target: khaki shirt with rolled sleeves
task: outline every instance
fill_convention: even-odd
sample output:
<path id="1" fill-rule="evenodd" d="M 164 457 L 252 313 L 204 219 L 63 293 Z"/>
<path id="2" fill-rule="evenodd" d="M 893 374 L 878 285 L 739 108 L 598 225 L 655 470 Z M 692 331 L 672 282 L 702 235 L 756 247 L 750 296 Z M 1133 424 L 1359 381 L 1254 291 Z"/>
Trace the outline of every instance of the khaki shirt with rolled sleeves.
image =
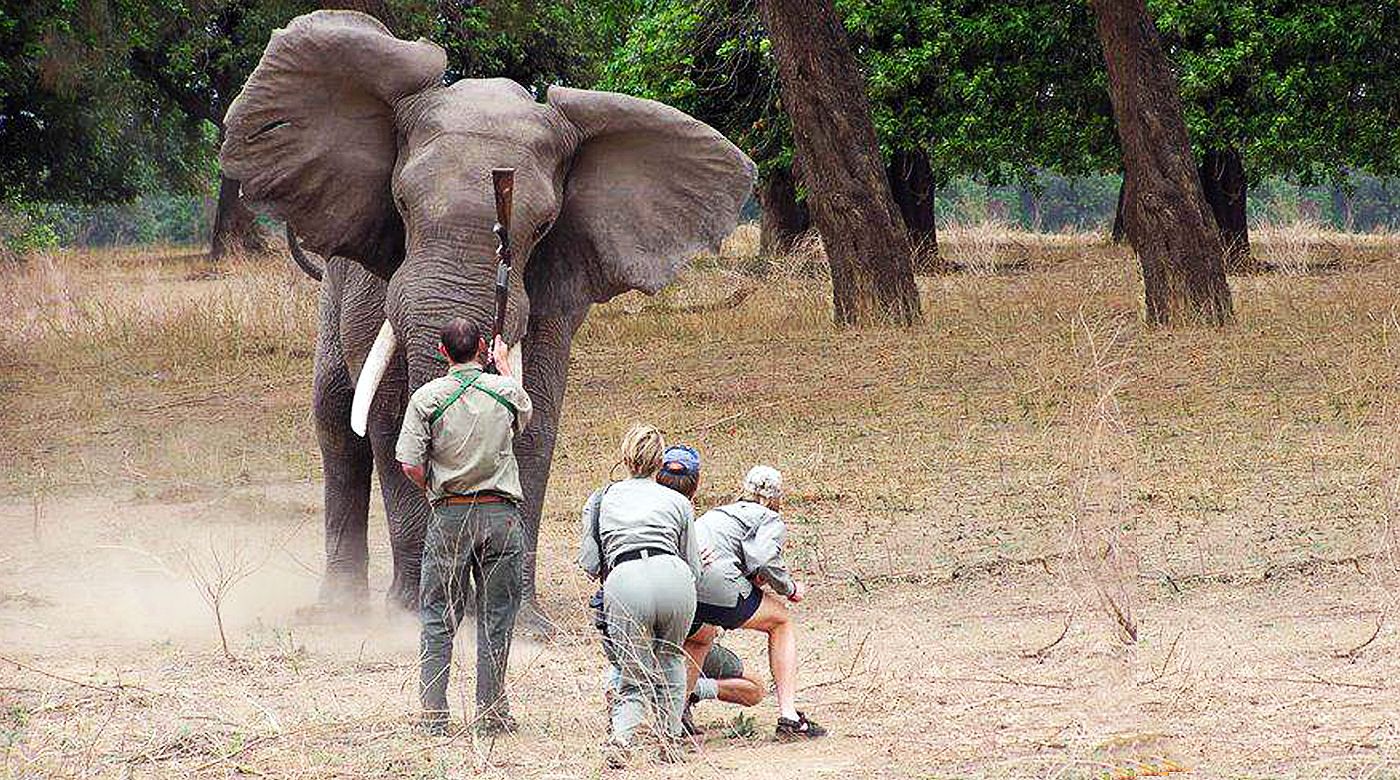
<path id="1" fill-rule="evenodd" d="M 491 492 L 500 494 L 519 504 L 523 499 L 518 465 L 512 446 L 513 435 L 528 425 L 533 411 L 530 398 L 517 379 L 479 372 L 481 368 L 474 364 L 453 364 L 447 375 L 429 382 L 414 392 L 407 407 L 396 448 L 396 457 L 400 462 L 411 465 L 426 465 L 427 495 L 432 502 L 448 496 Z M 469 380 L 476 374 L 475 386 L 457 395 L 462 386 L 459 374 Z M 515 407 L 515 414 L 486 390 L 499 395 Z M 443 413 L 434 421 L 433 416 L 440 407 Z"/>
<path id="2" fill-rule="evenodd" d="M 694 507 L 685 496 L 648 478 L 630 478 L 595 491 L 586 503 L 582 513 L 579 566 L 592 577 L 598 578 L 602 556 L 606 555 L 609 570 L 615 566 L 618 557 L 624 553 L 643 550 L 658 550 L 677 555 L 689 566 L 697 580 L 702 570 L 694 522 Z M 598 550 L 599 537 L 605 550 Z"/>
<path id="3" fill-rule="evenodd" d="M 774 592 L 782 596 L 791 596 L 796 586 L 781 555 L 785 538 L 785 526 L 779 513 L 755 502 L 740 501 L 708 511 L 695 521 L 701 546 L 710 548 L 714 557 L 697 582 L 697 598 L 699 602 L 716 607 L 733 607 L 753 590 L 753 578 L 762 577 Z"/>

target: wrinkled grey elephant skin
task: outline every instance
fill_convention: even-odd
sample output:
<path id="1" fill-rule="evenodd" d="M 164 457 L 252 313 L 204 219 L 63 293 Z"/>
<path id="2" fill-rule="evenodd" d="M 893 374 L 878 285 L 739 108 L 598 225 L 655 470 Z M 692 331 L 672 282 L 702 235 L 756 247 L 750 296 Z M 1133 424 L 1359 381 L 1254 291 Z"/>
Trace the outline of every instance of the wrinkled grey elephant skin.
<path id="1" fill-rule="evenodd" d="M 394 459 L 395 438 L 408 395 L 444 369 L 434 356 L 439 327 L 456 315 L 488 323 L 493 313 L 494 248 L 491 168 L 516 168 L 513 242 L 517 256 L 504 337 L 523 349 L 524 383 L 536 406 L 533 422 L 515 441 L 525 493 L 525 595 L 533 604 L 538 526 L 563 399 L 571 340 L 591 305 L 629 290 L 656 291 L 672 280 L 689 256 L 717 245 L 733 229 L 756 174 L 752 161 L 714 129 L 664 104 L 612 93 L 552 87 L 543 103 L 510 79 L 468 79 L 444 86 L 445 52 L 431 42 L 398 40 L 375 18 L 351 11 L 320 11 L 300 17 L 274 33 L 257 67 L 228 112 L 220 163 L 251 207 L 288 222 L 305 247 L 326 258 L 312 398 L 325 475 L 326 566 L 321 602 L 360 609 L 368 600 L 367 520 L 371 473 L 379 474 L 393 554 L 392 603 L 415 608 L 422 540 L 429 511 L 422 495 L 403 478 Z M 388 320 L 397 345 L 370 408 L 366 439 L 351 432 L 349 412 L 357 380 L 381 325 Z"/>

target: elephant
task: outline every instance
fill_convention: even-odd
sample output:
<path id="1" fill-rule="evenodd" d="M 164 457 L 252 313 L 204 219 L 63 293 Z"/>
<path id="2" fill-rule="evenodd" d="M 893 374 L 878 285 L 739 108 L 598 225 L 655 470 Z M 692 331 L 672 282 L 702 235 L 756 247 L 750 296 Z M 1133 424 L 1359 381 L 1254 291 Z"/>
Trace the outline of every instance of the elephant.
<path id="1" fill-rule="evenodd" d="M 402 475 L 393 453 L 409 394 L 445 370 L 435 353 L 440 327 L 456 316 L 490 324 L 495 311 L 495 216 L 490 170 L 505 167 L 516 169 L 511 244 L 516 255 L 503 332 L 535 409 L 532 421 L 513 441 L 525 495 L 522 511 L 526 545 L 521 621 L 537 631 L 549 628 L 536 600 L 536 558 L 541 514 L 563 401 L 572 341 L 591 306 L 633 289 L 653 294 L 674 279 L 690 257 L 718 245 L 733 229 L 754 185 L 756 167 L 747 156 L 715 129 L 668 105 L 617 93 L 551 86 L 541 100 L 509 78 L 466 79 L 445 83 L 446 53 L 431 41 L 398 39 L 377 18 L 356 11 L 319 11 L 297 17 L 273 33 L 254 71 L 228 109 L 219 160 L 225 175 L 240 182 L 240 198 L 257 211 L 285 221 L 304 247 L 325 258 L 311 404 L 324 470 L 325 565 L 317 605 L 338 611 L 362 610 L 369 601 L 367 524 L 372 472 L 378 472 L 394 563 L 388 602 L 416 611 L 422 542 L 430 513 L 425 497 Z"/>

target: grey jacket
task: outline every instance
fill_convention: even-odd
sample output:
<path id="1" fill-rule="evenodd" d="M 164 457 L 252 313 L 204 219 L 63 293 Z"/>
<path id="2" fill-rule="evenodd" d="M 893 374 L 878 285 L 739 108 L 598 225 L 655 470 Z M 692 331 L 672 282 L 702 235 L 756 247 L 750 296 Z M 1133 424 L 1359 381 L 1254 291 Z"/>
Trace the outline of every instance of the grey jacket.
<path id="1" fill-rule="evenodd" d="M 740 501 L 707 511 L 695 522 L 701 545 L 714 551 L 714 559 L 697 582 L 697 597 L 699 602 L 718 607 L 732 607 L 752 592 L 751 578 L 762 576 L 776 593 L 783 596 L 791 595 L 795 586 L 781 554 L 786 530 L 779 513 L 753 502 Z"/>
<path id="2" fill-rule="evenodd" d="M 625 552 L 650 548 L 668 551 L 684 560 L 698 580 L 701 570 L 693 507 L 684 496 L 647 478 L 634 478 L 618 482 L 594 492 L 583 507 L 578 565 L 593 578 L 599 575 L 600 554 L 594 531 L 594 519 L 596 515 L 609 570 L 615 565 L 617 557 Z"/>

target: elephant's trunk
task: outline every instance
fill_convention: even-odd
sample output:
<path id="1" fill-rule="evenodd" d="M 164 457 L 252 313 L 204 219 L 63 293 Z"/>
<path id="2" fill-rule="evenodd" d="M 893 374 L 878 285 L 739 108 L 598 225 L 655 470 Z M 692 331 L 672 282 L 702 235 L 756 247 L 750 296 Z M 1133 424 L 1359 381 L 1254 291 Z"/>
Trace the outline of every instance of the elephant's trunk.
<path id="1" fill-rule="evenodd" d="M 357 380 L 351 408 L 351 428 L 357 435 L 364 436 L 367 430 L 369 412 L 376 392 L 397 347 L 397 340 L 390 322 L 386 320 L 382 325 L 364 363 Z"/>

